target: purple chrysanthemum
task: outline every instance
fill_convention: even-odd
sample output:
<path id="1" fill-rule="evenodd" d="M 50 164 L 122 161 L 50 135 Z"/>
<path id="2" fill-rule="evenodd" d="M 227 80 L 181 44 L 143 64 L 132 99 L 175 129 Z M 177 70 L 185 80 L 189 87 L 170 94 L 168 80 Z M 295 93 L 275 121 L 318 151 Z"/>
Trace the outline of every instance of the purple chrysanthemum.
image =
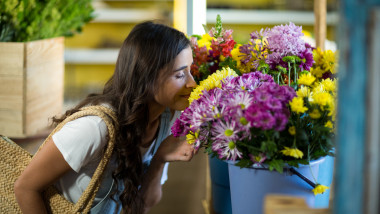
<path id="1" fill-rule="evenodd" d="M 310 69 L 312 66 L 314 62 L 312 51 L 312 48 L 306 48 L 303 52 L 299 53 L 298 56 L 301 60 L 301 62 L 299 66 L 301 71 L 305 70 L 310 71 Z"/>
<path id="2" fill-rule="evenodd" d="M 232 160 L 234 161 L 242 157 L 242 154 L 238 149 L 234 141 L 219 141 L 214 143 L 213 142 L 212 149 L 213 151 L 217 152 L 219 158 L 221 159 Z"/>
<path id="3" fill-rule="evenodd" d="M 272 76 L 258 72 L 252 72 L 250 73 L 244 74 L 241 76 L 235 77 L 229 81 L 226 81 L 226 82 L 222 84 L 222 89 L 225 90 L 245 90 L 249 92 L 253 91 L 257 88 L 259 88 L 262 84 L 267 82 L 270 83 L 274 82 Z"/>
<path id="4" fill-rule="evenodd" d="M 177 137 L 185 135 L 185 127 L 183 123 L 178 119 L 176 119 L 176 120 L 171 128 L 172 133 L 174 137 Z"/>
<path id="5" fill-rule="evenodd" d="M 252 128 L 260 130 L 266 130 L 273 129 L 279 131 L 283 130 L 287 123 L 289 115 L 287 104 L 296 94 L 292 88 L 287 86 L 280 86 L 274 82 L 272 76 L 258 72 L 253 72 L 229 79 L 222 83 L 222 87 L 203 92 L 202 96 L 198 99 L 193 101 L 189 107 L 182 114 L 178 122 L 175 123 L 172 129 L 173 134 L 178 135 L 184 135 L 190 132 L 198 134 L 195 144 L 196 148 L 202 144 L 207 144 L 212 141 L 211 145 L 220 156 L 226 158 L 238 158 L 237 152 L 231 146 L 235 142 L 249 140 L 253 137 L 251 134 Z"/>
<path id="6" fill-rule="evenodd" d="M 268 32 L 267 37 L 268 44 L 269 48 L 272 52 L 279 53 L 282 57 L 288 55 L 297 55 L 305 50 L 305 42 L 300 38 L 304 35 L 302 32 L 302 26 L 297 26 L 290 22 L 289 25 L 285 25 L 275 26 Z"/>
<path id="7" fill-rule="evenodd" d="M 238 134 L 238 130 L 236 129 L 236 125 L 235 121 L 227 121 L 225 122 L 219 119 L 217 119 L 213 124 L 212 126 L 211 133 L 213 137 L 212 136 L 212 140 L 219 141 L 235 141 L 239 138 Z"/>
<path id="8" fill-rule="evenodd" d="M 280 131 L 284 130 L 288 121 L 289 116 L 290 112 L 286 109 L 284 110 L 282 111 L 284 112 L 276 112 L 274 116 L 275 116 L 276 120 L 275 130 Z"/>

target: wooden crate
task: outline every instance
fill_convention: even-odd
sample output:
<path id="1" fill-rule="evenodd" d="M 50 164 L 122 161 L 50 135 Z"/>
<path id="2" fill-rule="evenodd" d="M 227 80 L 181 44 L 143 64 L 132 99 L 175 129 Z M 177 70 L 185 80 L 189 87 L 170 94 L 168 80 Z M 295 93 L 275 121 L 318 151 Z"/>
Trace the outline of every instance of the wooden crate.
<path id="1" fill-rule="evenodd" d="M 0 134 L 6 136 L 19 138 L 31 136 L 47 128 L 51 121 L 50 118 L 55 115 L 62 113 L 63 99 L 64 59 L 64 37 L 57 37 L 59 38 L 48 39 L 23 43 L 19 42 L 0 42 Z"/>
<path id="2" fill-rule="evenodd" d="M 292 196 L 288 195 L 270 194 L 265 197 L 264 202 L 264 214 L 328 214 L 332 213 L 332 209 L 330 208 L 322 208 L 318 209 L 310 208 L 307 204 L 304 198 L 300 197 Z"/>

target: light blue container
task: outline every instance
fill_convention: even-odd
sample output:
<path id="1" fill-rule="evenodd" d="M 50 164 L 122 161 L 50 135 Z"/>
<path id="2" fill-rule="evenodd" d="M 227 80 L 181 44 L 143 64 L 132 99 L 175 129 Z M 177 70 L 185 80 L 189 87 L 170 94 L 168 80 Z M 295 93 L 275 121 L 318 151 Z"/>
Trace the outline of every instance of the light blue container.
<path id="1" fill-rule="evenodd" d="M 324 194 L 319 194 L 316 196 L 315 201 L 313 208 L 327 208 L 329 207 L 330 195 L 331 186 L 333 178 L 334 166 L 334 162 L 335 158 L 330 156 L 326 156 L 324 162 L 321 163 L 319 167 L 318 179 L 317 179 L 319 183 L 330 187 L 330 189 L 326 190 Z"/>
<path id="2" fill-rule="evenodd" d="M 228 169 L 228 165 L 227 163 L 216 158 L 213 158 L 209 156 L 209 160 L 210 172 L 212 188 L 212 204 L 215 214 L 232 214 L 231 199 L 230 189 L 230 185 Z"/>
<path id="3" fill-rule="evenodd" d="M 253 169 L 251 168 L 242 168 L 235 166 L 233 162 L 228 162 L 231 194 L 232 210 L 233 214 L 259 214 L 263 213 L 264 198 L 268 194 L 283 194 L 303 197 L 309 206 L 313 208 L 319 208 L 328 207 L 329 195 L 330 191 L 326 191 L 323 195 L 315 197 L 312 191 L 313 188 L 303 180 L 297 176 L 293 175 L 289 172 L 285 172 L 281 174 L 275 171 Z M 314 182 L 311 170 L 318 183 L 328 186 L 332 185 L 331 184 L 333 173 L 333 158 L 325 157 L 311 162 L 310 165 L 301 165 L 296 170 L 305 177 Z"/>

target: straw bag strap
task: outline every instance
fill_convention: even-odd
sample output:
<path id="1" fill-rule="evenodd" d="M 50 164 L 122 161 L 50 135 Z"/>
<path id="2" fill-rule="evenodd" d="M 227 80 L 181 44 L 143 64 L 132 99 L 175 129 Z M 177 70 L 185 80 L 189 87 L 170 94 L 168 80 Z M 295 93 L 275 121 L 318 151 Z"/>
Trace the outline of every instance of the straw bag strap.
<path id="1" fill-rule="evenodd" d="M 69 116 L 56 127 L 47 138 L 44 142 L 39 148 L 37 152 L 41 149 L 48 140 L 67 123 L 81 117 L 94 115 L 99 117 L 103 119 L 107 126 L 108 130 L 108 134 L 109 140 L 105 151 L 101 160 L 92 177 L 90 182 L 85 190 L 77 202 L 74 206 L 74 210 L 78 212 L 87 213 L 91 208 L 92 203 L 99 188 L 102 176 L 105 169 L 111 157 L 114 148 L 116 131 L 117 123 L 116 115 L 114 111 L 107 107 L 98 105 L 99 106 L 90 106 L 82 108 L 77 112 Z M 114 121 L 115 125 L 111 122 Z"/>

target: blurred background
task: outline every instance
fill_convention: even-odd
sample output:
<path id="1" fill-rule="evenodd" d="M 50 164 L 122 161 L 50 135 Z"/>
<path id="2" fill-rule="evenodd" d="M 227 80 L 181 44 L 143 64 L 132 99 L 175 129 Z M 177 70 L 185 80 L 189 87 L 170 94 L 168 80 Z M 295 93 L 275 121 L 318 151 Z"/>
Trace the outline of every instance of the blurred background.
<path id="1" fill-rule="evenodd" d="M 122 43 L 135 24 L 145 20 L 159 20 L 173 27 L 173 17 L 176 1 L 181 3 L 181 0 L 154 0 L 148 1 L 142 0 L 138 1 L 126 0 L 94 0 L 95 19 L 83 27 L 83 32 L 65 40 L 65 62 L 64 101 L 69 105 L 84 97 L 87 93 L 99 92 L 106 81 L 113 73 L 118 51 Z M 207 0 L 206 19 L 208 29 L 215 25 L 217 13 L 221 15 L 224 29 L 234 29 L 233 35 L 236 42 L 240 43 L 248 41 L 250 32 L 280 24 L 288 24 L 290 20 L 297 25 L 301 25 L 306 32 L 313 36 L 314 15 L 313 10 L 314 0 L 236 0 L 232 1 L 226 0 Z M 336 31 L 335 26 L 338 21 L 337 6 L 337 0 L 327 0 L 327 33 L 326 38 L 331 41 L 335 41 Z M 195 4 L 195 14 L 197 9 Z"/>

